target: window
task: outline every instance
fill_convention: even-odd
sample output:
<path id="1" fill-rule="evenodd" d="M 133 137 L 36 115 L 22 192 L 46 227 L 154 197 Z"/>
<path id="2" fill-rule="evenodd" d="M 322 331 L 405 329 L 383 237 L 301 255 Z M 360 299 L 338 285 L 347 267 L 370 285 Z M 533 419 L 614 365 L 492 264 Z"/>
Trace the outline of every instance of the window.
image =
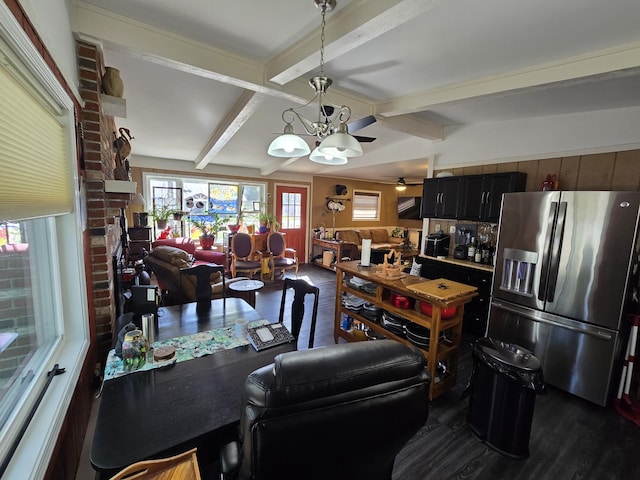
<path id="1" fill-rule="evenodd" d="M 189 236 L 198 242 L 200 233 L 189 221 L 189 216 L 196 216 L 200 219 L 207 220 L 213 220 L 216 214 L 228 223 L 236 223 L 239 214 L 242 218 L 242 222 L 245 226 L 259 224 L 260 206 L 265 203 L 266 193 L 266 183 L 247 183 L 240 181 L 231 181 L 201 177 L 179 177 L 148 173 L 143 173 L 144 198 L 153 198 L 154 202 L 166 204 L 176 205 L 175 209 L 185 212 L 188 216 L 180 220 L 169 218 L 169 224 L 171 231 L 183 236 Z M 172 193 L 161 198 L 157 192 Z"/>
<path id="2" fill-rule="evenodd" d="M 284 192 L 282 195 L 282 218 L 281 227 L 284 229 L 297 229 L 301 228 L 301 205 L 302 195 L 299 193 L 290 193 Z"/>
<path id="3" fill-rule="evenodd" d="M 364 220 L 368 221 L 380 219 L 380 198 L 381 194 L 380 192 L 359 190 L 354 190 L 353 195 L 353 213 L 352 220 Z"/>
<path id="4" fill-rule="evenodd" d="M 78 182 L 76 166 L 73 104 L 27 36 L 6 7 L 0 6 L 0 152 L 0 162 L 5 188 L 0 189 L 0 461 L 10 459 L 6 472 L 0 472 L 2 478 L 43 478 L 82 367 L 88 346 L 87 301 Z M 53 378 L 40 405 L 38 401 L 55 363 L 66 372 Z M 28 421 L 30 425 L 15 452 L 10 449 Z M 29 413 L 37 405 L 36 415 L 29 421 Z"/>

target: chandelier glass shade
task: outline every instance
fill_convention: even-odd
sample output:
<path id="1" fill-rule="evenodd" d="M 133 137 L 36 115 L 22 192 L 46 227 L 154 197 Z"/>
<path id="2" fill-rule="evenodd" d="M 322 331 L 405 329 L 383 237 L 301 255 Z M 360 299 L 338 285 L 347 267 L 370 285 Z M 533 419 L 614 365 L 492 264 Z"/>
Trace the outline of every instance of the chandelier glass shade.
<path id="1" fill-rule="evenodd" d="M 333 155 L 320 152 L 318 146 L 310 153 L 309 159 L 313 162 L 321 164 L 332 165 L 342 165 L 348 163 L 348 160 L 346 156 Z"/>
<path id="2" fill-rule="evenodd" d="M 293 122 L 298 120 L 307 135 L 316 137 L 320 144 L 313 152 L 310 158 L 313 162 L 331 165 L 340 165 L 348 162 L 348 157 L 362 156 L 363 152 L 359 142 L 348 133 L 347 123 L 351 115 L 351 109 L 346 105 L 339 106 L 331 103 L 326 94 L 327 90 L 333 83 L 331 79 L 324 75 L 324 64 L 325 14 L 336 6 L 336 0 L 313 0 L 322 13 L 321 34 L 320 67 L 319 75 L 313 77 L 308 81 L 315 92 L 314 96 L 306 105 L 295 108 L 289 108 L 283 111 L 282 118 L 285 123 L 284 133 L 272 141 L 268 149 L 269 155 L 280 157 L 299 157 L 308 155 L 311 151 L 306 141 L 294 133 Z M 312 104 L 317 104 L 317 112 L 311 120 L 298 111 Z"/>

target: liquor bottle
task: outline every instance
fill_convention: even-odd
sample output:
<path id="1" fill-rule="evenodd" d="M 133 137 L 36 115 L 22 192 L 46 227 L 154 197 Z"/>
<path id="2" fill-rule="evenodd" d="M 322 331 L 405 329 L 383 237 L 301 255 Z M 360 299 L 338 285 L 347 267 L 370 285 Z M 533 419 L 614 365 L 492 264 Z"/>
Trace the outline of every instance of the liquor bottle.
<path id="1" fill-rule="evenodd" d="M 476 246 L 475 241 L 475 237 L 471 237 L 471 241 L 469 245 L 468 246 L 467 252 L 468 260 L 471 261 L 475 261 Z"/>
<path id="2" fill-rule="evenodd" d="M 481 263 L 482 261 L 482 257 L 483 251 L 482 246 L 483 245 L 479 244 L 475 251 L 475 255 L 474 259 L 475 263 Z"/>

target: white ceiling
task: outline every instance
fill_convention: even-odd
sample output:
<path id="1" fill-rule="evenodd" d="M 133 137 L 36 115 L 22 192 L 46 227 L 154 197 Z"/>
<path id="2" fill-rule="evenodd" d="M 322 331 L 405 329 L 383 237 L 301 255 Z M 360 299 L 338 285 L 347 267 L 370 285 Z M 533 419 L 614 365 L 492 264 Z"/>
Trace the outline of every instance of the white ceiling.
<path id="1" fill-rule="evenodd" d="M 350 105 L 353 120 L 373 113 L 379 121 L 353 134 L 376 137 L 375 142 L 363 144 L 364 155 L 339 168 L 311 163 L 308 158 L 284 159 L 267 156 L 266 148 L 284 126 L 280 115 L 285 108 L 308 102 L 313 93 L 306 80 L 319 72 L 320 14 L 312 0 L 235 1 L 213 0 L 89 0 L 72 2 L 72 27 L 77 36 L 102 44 L 106 64 L 118 68 L 125 85 L 128 117 L 116 119 L 118 126 L 129 128 L 133 134 L 131 164 L 207 171 L 286 176 L 321 174 L 388 181 L 400 176 L 413 180 L 427 176 L 427 164 L 461 165 L 480 161 L 537 158 L 598 147 L 631 148 L 632 128 L 627 132 L 612 125 L 612 118 L 628 126 L 640 104 L 640 2 L 631 0 L 338 0 L 337 8 L 327 15 L 325 73 L 335 81 L 328 94 L 333 103 Z M 564 124 L 576 126 L 573 134 L 553 136 Z M 510 144 L 515 136 L 529 133 L 538 137 Z"/>

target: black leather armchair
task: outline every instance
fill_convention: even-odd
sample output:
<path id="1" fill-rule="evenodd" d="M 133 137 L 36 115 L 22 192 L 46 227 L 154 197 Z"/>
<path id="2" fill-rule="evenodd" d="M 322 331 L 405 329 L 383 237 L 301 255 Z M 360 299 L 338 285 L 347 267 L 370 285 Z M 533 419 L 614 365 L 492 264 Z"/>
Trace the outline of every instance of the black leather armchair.
<path id="1" fill-rule="evenodd" d="M 390 479 L 396 455 L 413 435 L 425 424 L 428 414 L 428 388 L 430 380 L 423 355 L 416 349 L 390 339 L 336 345 L 278 355 L 273 363 L 255 371 L 247 378 L 243 398 L 239 441 L 226 445 L 221 452 L 221 478 L 297 480 L 304 479 L 359 480 Z"/>

